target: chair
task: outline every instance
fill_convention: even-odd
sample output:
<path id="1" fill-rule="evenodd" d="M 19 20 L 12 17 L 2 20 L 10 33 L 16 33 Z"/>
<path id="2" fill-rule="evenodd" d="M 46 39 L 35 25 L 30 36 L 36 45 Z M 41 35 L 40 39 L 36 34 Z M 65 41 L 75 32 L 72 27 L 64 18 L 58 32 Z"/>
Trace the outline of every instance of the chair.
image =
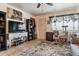
<path id="1" fill-rule="evenodd" d="M 53 39 L 54 39 L 57 44 L 59 41 L 59 32 L 58 31 L 54 31 Z"/>

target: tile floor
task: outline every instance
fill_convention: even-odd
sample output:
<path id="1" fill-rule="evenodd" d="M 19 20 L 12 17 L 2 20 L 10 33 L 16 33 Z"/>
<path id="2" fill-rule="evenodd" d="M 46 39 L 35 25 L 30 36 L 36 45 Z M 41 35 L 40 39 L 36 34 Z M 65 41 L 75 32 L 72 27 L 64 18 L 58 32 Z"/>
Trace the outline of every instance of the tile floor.
<path id="1" fill-rule="evenodd" d="M 29 41 L 17 46 L 18 47 L 13 47 L 7 50 L 3 51 L 0 52 L 0 56 L 71 56 L 71 54 L 70 47 L 66 45 L 61 45 L 63 46 L 59 45 L 55 45 L 55 42 L 51 42 L 47 41 L 44 40 L 44 41 L 38 39 L 36 40 Z"/>

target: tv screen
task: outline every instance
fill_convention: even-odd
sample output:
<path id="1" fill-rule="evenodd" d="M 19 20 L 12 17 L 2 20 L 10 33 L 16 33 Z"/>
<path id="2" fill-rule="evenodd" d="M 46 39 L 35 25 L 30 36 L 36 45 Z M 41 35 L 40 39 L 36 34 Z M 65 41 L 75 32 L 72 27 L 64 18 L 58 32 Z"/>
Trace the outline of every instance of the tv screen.
<path id="1" fill-rule="evenodd" d="M 20 30 L 20 26 L 23 27 L 23 26 L 20 25 L 24 24 L 20 22 L 10 21 L 9 22 L 9 32 L 18 32 L 25 31 L 24 27 L 22 30 L 21 28 Z"/>

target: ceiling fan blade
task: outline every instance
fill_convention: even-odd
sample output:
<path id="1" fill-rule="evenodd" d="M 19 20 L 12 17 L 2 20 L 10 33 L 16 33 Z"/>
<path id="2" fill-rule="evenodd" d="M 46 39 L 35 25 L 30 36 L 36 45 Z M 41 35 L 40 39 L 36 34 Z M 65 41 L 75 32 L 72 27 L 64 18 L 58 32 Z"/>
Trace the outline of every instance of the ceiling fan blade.
<path id="1" fill-rule="evenodd" d="M 52 6 L 53 6 L 53 3 L 46 3 L 47 5 Z"/>
<path id="2" fill-rule="evenodd" d="M 38 2 L 37 8 L 39 8 L 41 4 L 39 3 Z"/>

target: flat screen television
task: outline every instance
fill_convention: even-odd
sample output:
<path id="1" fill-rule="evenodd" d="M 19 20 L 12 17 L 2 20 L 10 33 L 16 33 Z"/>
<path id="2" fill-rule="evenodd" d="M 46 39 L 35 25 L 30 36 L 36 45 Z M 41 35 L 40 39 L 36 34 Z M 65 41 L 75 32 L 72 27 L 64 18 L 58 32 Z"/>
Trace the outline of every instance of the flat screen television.
<path id="1" fill-rule="evenodd" d="M 15 33 L 13 32 L 20 32 L 25 31 L 24 27 L 23 29 L 21 28 L 20 30 L 20 27 L 23 27 L 20 25 L 24 24 L 21 22 L 11 21 L 10 20 L 8 25 L 9 27 L 8 26 L 10 34 L 11 32 Z"/>

